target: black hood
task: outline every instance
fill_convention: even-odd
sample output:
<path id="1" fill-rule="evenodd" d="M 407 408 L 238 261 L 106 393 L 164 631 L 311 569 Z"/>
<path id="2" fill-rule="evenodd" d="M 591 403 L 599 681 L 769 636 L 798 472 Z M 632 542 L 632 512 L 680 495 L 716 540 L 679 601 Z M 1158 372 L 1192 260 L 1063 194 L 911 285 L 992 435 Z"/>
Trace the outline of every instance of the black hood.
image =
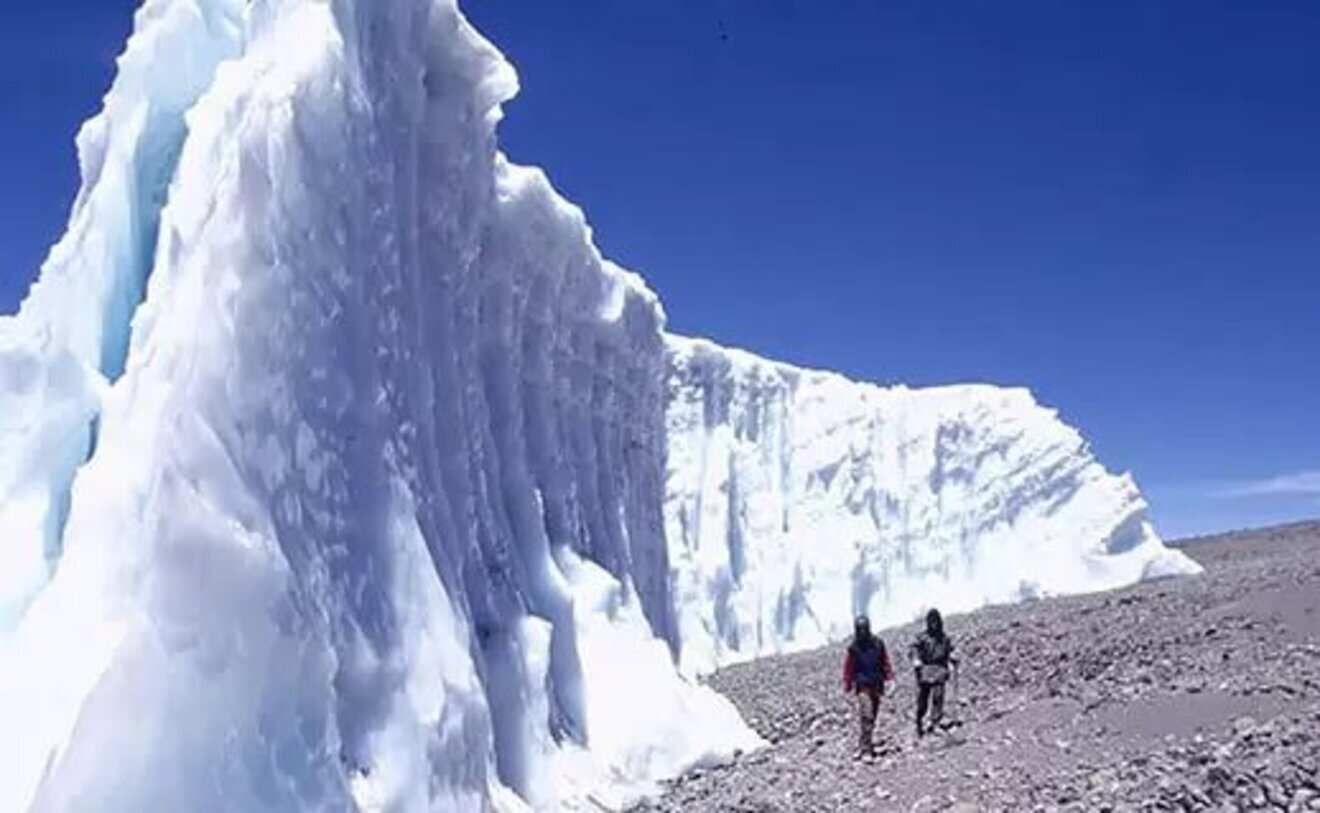
<path id="1" fill-rule="evenodd" d="M 856 617 L 854 628 L 854 640 L 858 642 L 868 642 L 872 637 L 870 628 L 869 619 L 864 615 Z"/>
<path id="2" fill-rule="evenodd" d="M 929 634 L 936 637 L 943 637 L 944 633 L 943 623 L 941 614 L 937 609 L 931 608 L 926 615 L 926 629 Z"/>

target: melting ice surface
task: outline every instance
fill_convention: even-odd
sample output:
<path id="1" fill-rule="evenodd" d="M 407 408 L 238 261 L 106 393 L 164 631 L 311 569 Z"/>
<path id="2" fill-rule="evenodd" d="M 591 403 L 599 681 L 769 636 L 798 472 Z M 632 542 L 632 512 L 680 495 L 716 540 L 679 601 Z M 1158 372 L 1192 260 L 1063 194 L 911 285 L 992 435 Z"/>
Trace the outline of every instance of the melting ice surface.
<path id="1" fill-rule="evenodd" d="M 1043 593 L 1092 590 L 1195 567 L 1159 543 L 1131 480 L 1106 474 L 1074 431 L 1021 391 L 969 386 L 922 391 L 871 387 L 663 334 L 663 310 L 641 280 L 600 258 L 582 216 L 535 171 L 511 165 L 496 150 L 494 127 L 517 82 L 507 62 L 445 0 L 146 0 L 103 110 L 78 136 L 83 183 L 67 228 L 17 317 L 0 319 L 0 719 L 11 734 L 0 738 L 0 810 L 505 810 L 614 806 L 654 789 L 656 780 L 759 744 L 730 705 L 689 677 L 727 662 L 837 639 L 857 609 L 895 621 L 934 601 L 957 608 Z"/>

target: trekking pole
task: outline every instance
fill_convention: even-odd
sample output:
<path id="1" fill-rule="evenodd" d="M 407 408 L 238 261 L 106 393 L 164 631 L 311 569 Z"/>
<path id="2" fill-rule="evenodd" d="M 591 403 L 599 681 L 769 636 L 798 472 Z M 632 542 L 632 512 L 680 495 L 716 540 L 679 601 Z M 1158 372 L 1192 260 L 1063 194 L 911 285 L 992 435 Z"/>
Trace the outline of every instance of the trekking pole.
<path id="1" fill-rule="evenodd" d="M 959 683 L 960 669 L 959 662 L 955 660 L 953 664 L 953 706 L 960 719 L 961 716 L 959 710 L 958 700 L 959 694 Z"/>

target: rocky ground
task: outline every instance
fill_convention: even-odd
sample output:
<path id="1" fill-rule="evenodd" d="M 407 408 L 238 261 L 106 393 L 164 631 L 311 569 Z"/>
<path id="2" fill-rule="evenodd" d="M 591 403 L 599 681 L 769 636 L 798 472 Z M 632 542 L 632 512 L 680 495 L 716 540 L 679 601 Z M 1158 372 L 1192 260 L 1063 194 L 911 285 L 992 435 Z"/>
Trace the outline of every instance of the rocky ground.
<path id="1" fill-rule="evenodd" d="M 730 698 L 771 747 L 675 780 L 662 798 L 644 804 L 638 810 L 830 811 L 847 810 L 1320 810 L 1320 522 L 1190 541 L 1184 549 L 1207 568 L 1203 576 L 1147 583 L 1115 592 L 992 608 L 947 619 L 964 663 L 956 700 L 949 708 L 958 725 L 918 742 L 912 720 L 914 689 L 910 674 L 901 669 L 897 690 L 885 700 L 877 727 L 882 757 L 875 765 L 853 762 L 855 720 L 840 688 L 841 646 L 728 668 L 712 677 L 710 683 Z M 905 650 L 914 626 L 882 633 L 896 655 Z"/>

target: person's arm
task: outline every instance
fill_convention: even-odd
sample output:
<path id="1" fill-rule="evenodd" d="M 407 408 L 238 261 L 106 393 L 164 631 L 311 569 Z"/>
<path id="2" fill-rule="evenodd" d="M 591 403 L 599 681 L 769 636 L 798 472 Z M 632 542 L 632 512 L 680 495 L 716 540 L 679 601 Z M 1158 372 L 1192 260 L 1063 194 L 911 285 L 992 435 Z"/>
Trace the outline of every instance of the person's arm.
<path id="1" fill-rule="evenodd" d="M 895 679 L 895 675 L 889 655 L 886 647 L 882 646 L 882 667 L 883 679 L 882 683 L 892 683 Z"/>
<path id="2" fill-rule="evenodd" d="M 853 655 L 851 648 L 849 648 L 845 658 L 843 674 L 843 684 L 845 692 L 849 692 L 853 691 L 855 667 Z"/>

